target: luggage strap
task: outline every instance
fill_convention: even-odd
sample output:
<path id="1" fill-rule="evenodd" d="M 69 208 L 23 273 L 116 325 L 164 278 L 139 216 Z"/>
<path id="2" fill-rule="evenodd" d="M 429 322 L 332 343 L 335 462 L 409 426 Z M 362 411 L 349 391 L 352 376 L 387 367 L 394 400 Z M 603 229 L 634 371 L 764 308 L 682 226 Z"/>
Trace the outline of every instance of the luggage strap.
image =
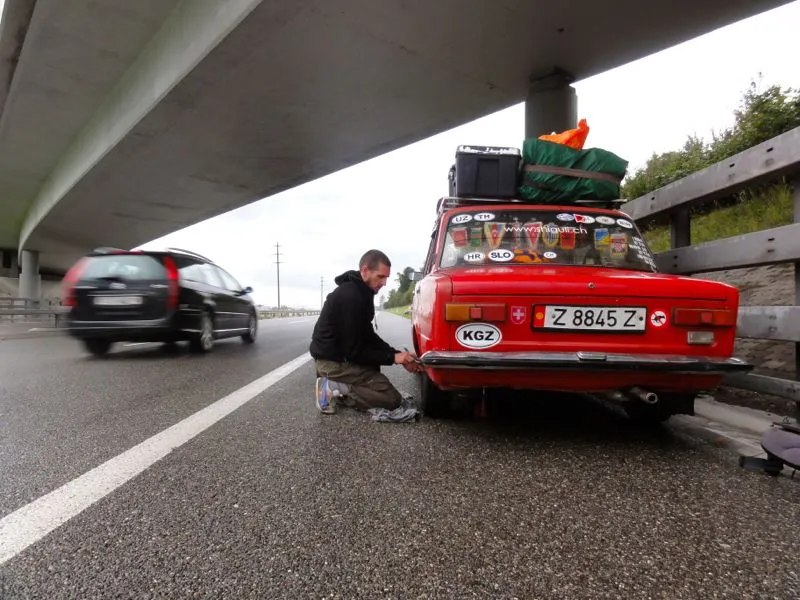
<path id="1" fill-rule="evenodd" d="M 526 172 L 543 173 L 560 175 L 593 179 L 607 181 L 619 185 L 622 179 L 611 174 L 599 172 L 595 172 L 548 165 L 535 165 L 527 164 L 523 166 Z"/>

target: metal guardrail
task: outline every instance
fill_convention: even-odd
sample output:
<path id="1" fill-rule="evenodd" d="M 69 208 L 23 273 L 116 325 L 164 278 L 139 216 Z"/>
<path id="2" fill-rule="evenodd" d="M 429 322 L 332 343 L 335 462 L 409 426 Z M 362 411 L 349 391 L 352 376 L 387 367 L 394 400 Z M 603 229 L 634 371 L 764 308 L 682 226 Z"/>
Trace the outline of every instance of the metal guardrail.
<path id="1" fill-rule="evenodd" d="M 260 311 L 260 318 L 283 318 L 288 317 L 311 316 L 319 315 L 321 310 L 284 310 L 280 311 Z"/>
<path id="2" fill-rule="evenodd" d="M 62 316 L 68 312 L 68 307 L 62 306 L 60 300 L 41 300 L 26 298 L 0 298 L 0 323 L 5 322 L 29 321 L 33 320 L 38 321 L 43 320 L 50 324 L 51 320 L 54 327 L 60 326 Z"/>
<path id="3" fill-rule="evenodd" d="M 796 378 L 800 380 L 800 126 L 623 205 L 620 209 L 629 215 L 640 227 L 655 219 L 669 218 L 671 234 L 671 250 L 655 255 L 657 266 L 661 272 L 685 275 L 793 262 L 795 266 L 795 306 L 757 306 L 739 307 L 736 337 L 795 342 Z M 794 186 L 794 224 L 750 233 L 701 244 L 691 245 L 690 226 L 690 209 L 726 197 L 755 185 L 775 183 L 785 176 Z M 754 374 L 726 376 L 725 385 L 792 399 L 800 405 L 800 382 Z"/>

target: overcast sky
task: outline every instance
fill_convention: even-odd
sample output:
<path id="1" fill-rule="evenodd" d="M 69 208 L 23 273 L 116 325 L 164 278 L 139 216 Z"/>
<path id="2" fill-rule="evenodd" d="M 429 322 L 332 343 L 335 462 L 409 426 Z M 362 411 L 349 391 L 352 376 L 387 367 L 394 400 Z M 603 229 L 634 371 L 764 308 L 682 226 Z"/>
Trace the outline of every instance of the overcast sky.
<path id="1" fill-rule="evenodd" d="M 524 131 L 524 108 L 521 104 L 441 134 L 166 236 L 142 247 L 176 246 L 192 249 L 228 268 L 243 285 L 252 285 L 257 303 L 277 305 L 276 243 L 280 243 L 280 303 L 319 309 L 321 277 L 326 295 L 334 288 L 333 277 L 355 267 L 362 253 L 373 246 L 387 252 L 393 264 L 390 288 L 396 287 L 396 273 L 407 266 L 422 267 L 434 222 L 436 201 L 447 192 L 447 176 L 457 145 L 467 144 L 521 147 Z M 631 174 L 653 154 L 680 148 L 690 133 L 709 140 L 711 132 L 732 125 L 734 110 L 751 79 L 763 74 L 763 87 L 776 83 L 784 87 L 800 87 L 800 67 L 797 41 L 800 22 L 800 0 L 788 5 L 575 84 L 578 97 L 578 118 L 586 118 L 591 129 L 585 147 L 602 147 L 628 160 Z"/>

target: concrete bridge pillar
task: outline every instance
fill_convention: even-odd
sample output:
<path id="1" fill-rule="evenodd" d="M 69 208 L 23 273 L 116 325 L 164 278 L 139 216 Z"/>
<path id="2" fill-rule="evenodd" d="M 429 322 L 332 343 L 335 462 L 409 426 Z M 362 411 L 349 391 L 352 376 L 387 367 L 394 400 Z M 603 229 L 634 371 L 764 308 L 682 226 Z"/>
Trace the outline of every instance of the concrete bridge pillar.
<path id="1" fill-rule="evenodd" d="M 19 298 L 40 299 L 41 289 L 41 277 L 39 271 L 39 252 L 30 250 L 22 250 L 21 261 L 22 259 L 19 292 Z"/>
<path id="2" fill-rule="evenodd" d="M 577 95 L 575 89 L 570 85 L 575 78 L 561 69 L 555 68 L 547 72 L 530 78 L 532 82 L 525 103 L 525 138 L 531 138 L 575 128 L 577 124 Z"/>

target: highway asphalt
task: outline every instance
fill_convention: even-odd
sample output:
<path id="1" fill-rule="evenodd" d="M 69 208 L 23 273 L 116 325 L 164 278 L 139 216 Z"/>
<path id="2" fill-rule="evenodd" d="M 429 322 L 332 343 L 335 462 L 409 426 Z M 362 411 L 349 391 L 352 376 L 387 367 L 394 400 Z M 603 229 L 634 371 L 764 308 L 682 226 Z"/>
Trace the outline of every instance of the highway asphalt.
<path id="1" fill-rule="evenodd" d="M 654 430 L 632 426 L 621 415 L 581 398 L 542 395 L 520 399 L 486 419 L 426 419 L 416 423 L 374 423 L 367 414 L 344 411 L 332 416 L 318 414 L 313 403 L 314 363 L 304 359 L 315 317 L 262 321 L 258 343 L 250 347 L 237 339 L 223 341 L 206 357 L 150 345 L 120 345 L 105 359 L 89 358 L 75 340 L 53 335 L 0 341 L 0 598 L 404 598 L 735 598 L 782 599 L 800 597 L 800 479 L 773 478 L 739 468 L 734 453 L 710 436 L 696 436 L 683 418 Z M 378 333 L 397 346 L 410 344 L 408 320 L 380 312 Z M 401 391 L 417 394 L 416 379 L 397 366 L 385 370 Z"/>

